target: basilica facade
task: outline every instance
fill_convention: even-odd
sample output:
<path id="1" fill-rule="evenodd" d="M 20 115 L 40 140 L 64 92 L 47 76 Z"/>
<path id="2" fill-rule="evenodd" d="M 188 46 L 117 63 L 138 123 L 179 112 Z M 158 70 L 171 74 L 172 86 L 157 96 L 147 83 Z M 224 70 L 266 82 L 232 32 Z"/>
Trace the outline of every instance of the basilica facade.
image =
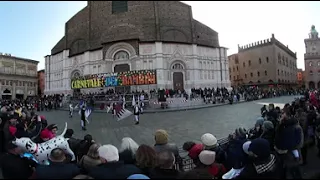
<path id="1" fill-rule="evenodd" d="M 150 1 L 89 1 L 87 6 L 79 12 L 67 22 L 65 35 L 52 50 L 51 55 L 45 56 L 45 94 L 53 94 L 58 93 L 71 94 L 75 91 L 72 87 L 72 79 L 95 74 L 115 73 L 144 70 L 154 70 L 156 74 L 156 83 L 133 85 L 130 90 L 145 90 L 169 88 L 174 89 L 184 89 L 212 87 L 230 87 L 229 72 L 229 66 L 227 56 L 227 49 L 219 45 L 218 33 L 201 23 L 193 19 L 191 7 L 183 3 L 174 1 L 162 2 Z M 99 86 L 99 88 L 80 88 L 81 92 L 93 92 L 104 91 L 109 88 L 117 88 L 113 86 Z"/>

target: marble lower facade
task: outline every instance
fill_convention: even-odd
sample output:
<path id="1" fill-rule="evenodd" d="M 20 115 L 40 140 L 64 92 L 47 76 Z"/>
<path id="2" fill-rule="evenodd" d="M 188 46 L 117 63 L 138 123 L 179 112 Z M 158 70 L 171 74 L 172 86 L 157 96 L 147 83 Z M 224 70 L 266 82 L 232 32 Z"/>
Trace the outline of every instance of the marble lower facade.
<path id="1" fill-rule="evenodd" d="M 184 89 L 188 91 L 192 88 L 203 88 L 208 87 L 212 88 L 223 87 L 229 88 L 231 86 L 229 78 L 229 66 L 227 58 L 226 48 L 220 47 L 216 48 L 212 48 L 195 45 L 177 44 L 166 43 L 160 42 L 139 44 L 139 48 L 134 48 L 130 43 L 123 42 L 113 44 L 104 50 L 89 51 L 76 56 L 69 57 L 69 50 L 65 50 L 59 54 L 46 56 L 45 71 L 45 94 L 72 94 L 71 83 L 71 78 L 85 75 L 115 72 L 119 72 L 137 70 L 151 70 L 155 69 L 157 72 L 157 84 L 151 85 L 147 85 L 131 86 L 131 91 L 139 90 L 164 89 Z M 81 89 L 83 93 L 105 91 L 109 88 L 103 88 Z"/>

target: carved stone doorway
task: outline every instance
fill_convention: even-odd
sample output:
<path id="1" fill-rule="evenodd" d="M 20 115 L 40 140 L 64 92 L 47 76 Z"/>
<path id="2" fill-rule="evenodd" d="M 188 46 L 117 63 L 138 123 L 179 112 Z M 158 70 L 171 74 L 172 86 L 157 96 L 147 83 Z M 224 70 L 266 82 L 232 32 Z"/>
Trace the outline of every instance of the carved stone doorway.
<path id="1" fill-rule="evenodd" d="M 184 85 L 183 74 L 182 72 L 174 72 L 173 75 L 173 89 L 176 90 L 182 90 L 184 89 Z"/>
<path id="2" fill-rule="evenodd" d="M 115 65 L 114 68 L 114 72 L 123 72 L 130 71 L 130 67 L 129 64 L 117 64 L 119 65 Z M 130 86 L 118 86 L 120 87 L 115 87 L 115 92 L 120 93 L 130 93 Z"/>

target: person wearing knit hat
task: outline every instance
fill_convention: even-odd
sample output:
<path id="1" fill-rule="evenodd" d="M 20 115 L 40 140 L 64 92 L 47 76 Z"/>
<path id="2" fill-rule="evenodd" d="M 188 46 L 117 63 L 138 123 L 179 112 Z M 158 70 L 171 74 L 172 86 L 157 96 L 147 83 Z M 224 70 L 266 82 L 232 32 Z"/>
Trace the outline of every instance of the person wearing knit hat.
<path id="1" fill-rule="evenodd" d="M 217 138 L 213 135 L 209 133 L 208 133 L 201 135 L 201 141 L 204 146 L 204 149 L 207 150 L 214 151 L 216 154 L 216 162 L 219 163 L 224 163 L 227 157 L 226 153 L 219 145 L 217 141 Z"/>
<path id="2" fill-rule="evenodd" d="M 169 135 L 168 134 L 165 130 L 161 129 L 160 129 L 156 131 L 155 134 L 155 142 L 157 145 L 161 145 L 166 144 L 168 143 L 168 139 Z"/>
<path id="3" fill-rule="evenodd" d="M 248 147 L 248 151 L 250 155 L 251 152 L 257 158 L 266 158 L 270 156 L 270 149 L 269 142 L 265 139 L 261 138 L 257 138 L 257 139 L 252 140 Z"/>
<path id="4" fill-rule="evenodd" d="M 238 138 L 242 139 L 246 139 L 247 137 L 247 131 L 243 128 L 239 128 L 235 130 L 235 136 Z"/>
<path id="5" fill-rule="evenodd" d="M 132 164 L 125 164 L 123 163 L 125 162 L 119 161 L 119 156 L 118 149 L 114 146 L 110 144 L 100 146 L 97 150 L 101 161 L 103 163 L 98 166 L 93 167 L 88 170 L 88 175 L 95 179 L 127 179 L 129 176 L 137 174 L 141 174 L 142 172 L 138 167 Z"/>
<path id="6" fill-rule="evenodd" d="M 272 150 L 274 149 L 274 145 L 275 133 L 274 124 L 270 121 L 264 121 L 263 125 L 262 126 L 263 132 L 260 137 L 264 139 L 268 140 L 270 147 L 271 151 Z"/>
<path id="7" fill-rule="evenodd" d="M 108 162 L 117 162 L 119 159 L 118 149 L 114 146 L 109 144 L 108 145 L 104 145 L 98 148 L 98 152 L 100 159 L 101 157 L 103 161 Z"/>
<path id="8" fill-rule="evenodd" d="M 218 145 L 217 144 L 217 140 L 215 136 L 209 133 L 206 133 L 201 136 L 201 141 L 206 147 L 210 147 Z"/>
<path id="9" fill-rule="evenodd" d="M 227 173 L 226 172 L 226 168 L 221 164 L 219 164 L 215 162 L 216 154 L 214 151 L 204 150 L 199 154 L 199 159 L 202 164 L 202 167 L 201 165 L 197 167 L 208 169 L 206 170 L 208 170 L 210 174 L 214 176 L 214 179 L 221 179 L 223 174 Z"/>
<path id="10" fill-rule="evenodd" d="M 275 155 L 271 154 L 268 141 L 262 138 L 258 138 L 251 141 L 244 143 L 243 147 L 243 151 L 245 151 L 251 158 L 251 159 L 245 166 L 241 172 L 237 177 L 237 179 L 243 179 L 254 178 L 261 179 L 259 178 L 268 179 L 282 179 L 283 177 L 283 171 L 282 164 Z"/>
<path id="11" fill-rule="evenodd" d="M 216 154 L 214 151 L 203 150 L 199 155 L 199 159 L 201 163 L 208 166 L 213 164 L 215 162 L 215 158 Z"/>
<path id="12" fill-rule="evenodd" d="M 168 143 L 169 136 L 167 132 L 165 130 L 161 129 L 160 129 L 155 132 L 155 141 L 154 150 L 158 153 L 162 151 L 169 151 L 173 153 L 175 157 L 176 161 L 176 165 L 179 165 L 182 169 L 182 159 L 179 154 L 179 149 L 176 144 L 172 143 Z"/>

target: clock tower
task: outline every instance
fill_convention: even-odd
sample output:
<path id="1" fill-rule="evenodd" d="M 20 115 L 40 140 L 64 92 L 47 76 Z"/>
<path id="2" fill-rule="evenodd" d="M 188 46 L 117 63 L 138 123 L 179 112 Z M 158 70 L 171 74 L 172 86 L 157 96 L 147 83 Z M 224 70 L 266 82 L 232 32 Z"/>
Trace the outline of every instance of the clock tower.
<path id="1" fill-rule="evenodd" d="M 305 71 L 306 87 L 311 89 L 320 88 L 320 38 L 318 37 L 318 33 L 314 25 L 312 25 L 311 28 L 309 35 L 309 38 L 308 38 L 304 40 L 306 49 L 306 53 L 304 55 L 305 67 Z"/>

